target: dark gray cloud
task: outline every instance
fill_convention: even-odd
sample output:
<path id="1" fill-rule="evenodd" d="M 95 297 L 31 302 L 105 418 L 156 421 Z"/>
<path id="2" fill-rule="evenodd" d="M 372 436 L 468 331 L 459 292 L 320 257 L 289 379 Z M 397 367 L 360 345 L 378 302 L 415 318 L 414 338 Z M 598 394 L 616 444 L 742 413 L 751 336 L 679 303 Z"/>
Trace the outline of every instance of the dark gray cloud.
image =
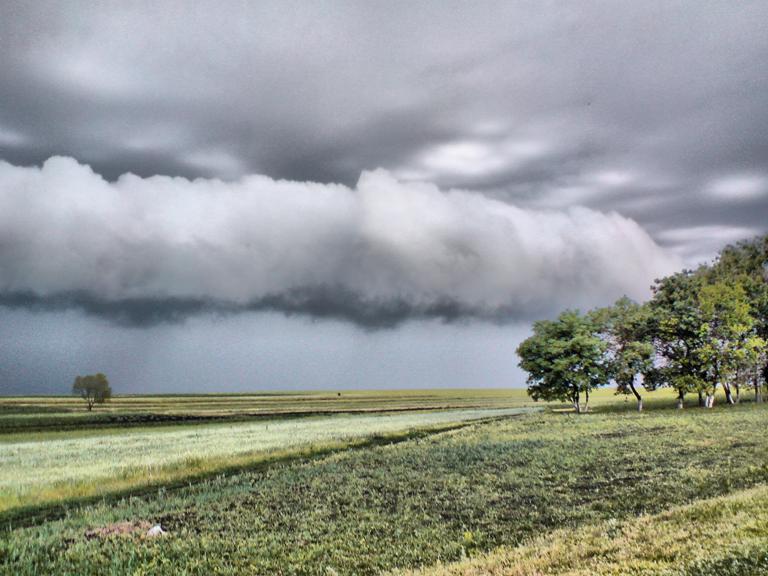
<path id="1" fill-rule="evenodd" d="M 354 185 L 362 171 L 383 167 L 399 176 L 482 191 L 520 204 L 561 206 L 580 203 L 604 210 L 617 209 L 653 232 L 707 223 L 764 232 L 761 216 L 768 213 L 768 190 L 734 205 L 705 193 L 717 179 L 768 175 L 768 76 L 761 71 L 768 56 L 768 6 L 763 2 L 572 2 L 543 6 L 538 2 L 394 2 L 374 7 L 353 2 L 302 2 L 218 3 L 26 2 L 10 2 L 0 8 L 0 156 L 15 164 L 39 164 L 54 154 L 74 156 L 111 180 L 128 171 L 144 176 L 157 174 L 235 178 L 250 172 L 294 180 Z M 631 174 L 631 183 L 606 187 L 594 179 L 605 172 Z M 682 208 L 696 203 L 696 216 Z"/>
<path id="2" fill-rule="evenodd" d="M 169 326 L 188 317 L 221 318 L 232 327 L 250 310 L 346 321 L 366 328 L 398 326 L 407 318 L 430 325 L 415 347 L 426 350 L 433 334 L 456 334 L 425 319 L 519 322 L 569 306 L 601 305 L 624 291 L 641 299 L 651 278 L 673 267 L 709 259 L 722 244 L 768 231 L 768 34 L 768 4 L 762 1 L 538 2 L 180 2 L 69 2 L 0 1 L 0 161 L 0 273 L 0 327 L 4 318 L 52 319 L 51 338 L 90 329 L 115 343 L 113 351 L 136 339 L 132 326 L 147 334 L 169 327 L 168 343 L 184 337 Z M 295 336 L 321 329 L 294 318 L 281 327 Z M 98 361 L 84 346 L 72 352 L 87 365 Z M 57 311 L 71 307 L 92 315 L 88 322 Z M 0 371 L 9 369 L 8 354 L 0 350 Z M 12 379 L 25 379 L 31 360 Z M 192 351 L 174 366 L 195 362 Z"/>
<path id="3" fill-rule="evenodd" d="M 479 320 L 501 324 L 534 318 L 538 315 L 553 312 L 548 306 L 537 309 L 518 309 L 510 307 L 499 307 L 488 310 L 480 307 L 470 307 L 460 302 L 448 300 L 419 304 L 404 299 L 368 300 L 344 287 L 311 287 L 263 297 L 259 299 L 239 304 L 202 298 L 198 299 L 169 297 L 106 299 L 102 296 L 85 291 L 41 295 L 33 292 L 16 292 L 0 294 L 0 307 L 35 312 L 58 312 L 68 310 L 77 310 L 123 327 L 147 327 L 184 322 L 190 317 L 203 315 L 224 317 L 249 312 L 278 312 L 288 316 L 300 316 L 320 320 L 338 320 L 347 321 L 366 329 L 393 328 L 406 321 L 433 319 L 449 322 Z"/>

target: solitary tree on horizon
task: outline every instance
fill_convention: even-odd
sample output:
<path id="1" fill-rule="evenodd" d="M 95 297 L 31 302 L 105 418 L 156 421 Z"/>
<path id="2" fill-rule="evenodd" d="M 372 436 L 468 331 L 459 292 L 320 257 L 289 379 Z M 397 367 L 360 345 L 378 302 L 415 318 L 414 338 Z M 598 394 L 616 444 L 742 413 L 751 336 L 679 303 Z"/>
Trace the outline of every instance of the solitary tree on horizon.
<path id="1" fill-rule="evenodd" d="M 92 411 L 94 404 L 102 404 L 111 398 L 112 391 L 107 378 L 102 372 L 96 374 L 76 377 L 72 389 L 73 393 L 80 395 L 87 403 L 88 411 Z"/>

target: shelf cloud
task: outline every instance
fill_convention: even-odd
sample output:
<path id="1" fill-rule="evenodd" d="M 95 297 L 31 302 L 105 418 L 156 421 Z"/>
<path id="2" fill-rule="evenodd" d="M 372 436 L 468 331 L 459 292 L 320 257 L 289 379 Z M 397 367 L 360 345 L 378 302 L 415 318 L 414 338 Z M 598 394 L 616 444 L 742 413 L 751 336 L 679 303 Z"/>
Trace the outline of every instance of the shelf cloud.
<path id="1" fill-rule="evenodd" d="M 1 0 L 0 16 L 0 390 L 62 392 L 71 374 L 105 371 L 120 391 L 175 391 L 228 389 L 505 385 L 524 382 L 513 350 L 530 332 L 531 320 L 553 316 L 564 307 L 605 306 L 623 293 L 642 300 L 655 276 L 710 260 L 724 244 L 768 232 L 768 74 L 762 72 L 768 59 L 768 1 L 525 2 L 521 1 L 368 3 L 285 0 L 246 2 Z"/>
<path id="2" fill-rule="evenodd" d="M 121 323 L 138 325 L 181 320 L 196 313 L 262 310 L 346 320 L 365 327 L 389 327 L 411 318 L 474 319 L 503 322 L 534 318 L 568 306 L 585 307 L 626 294 L 642 299 L 654 277 L 672 271 L 679 263 L 658 246 L 636 222 L 617 214 L 576 207 L 560 211 L 526 209 L 467 190 L 442 190 L 430 183 L 400 181 L 385 169 L 362 173 L 355 187 L 280 180 L 254 174 L 231 182 L 214 179 L 124 175 L 111 183 L 73 158 L 53 157 L 39 167 L 20 167 L 0 162 L 0 303 L 12 307 L 52 309 L 72 307 Z"/>

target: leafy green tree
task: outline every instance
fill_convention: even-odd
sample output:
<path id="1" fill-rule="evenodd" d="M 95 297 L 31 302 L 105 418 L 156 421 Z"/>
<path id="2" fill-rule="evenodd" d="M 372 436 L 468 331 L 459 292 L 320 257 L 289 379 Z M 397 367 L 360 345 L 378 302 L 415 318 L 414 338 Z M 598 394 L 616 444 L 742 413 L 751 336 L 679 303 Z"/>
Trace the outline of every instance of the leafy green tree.
<path id="1" fill-rule="evenodd" d="M 640 305 L 624 296 L 611 307 L 596 310 L 590 314 L 600 328 L 600 333 L 607 345 L 607 356 L 609 364 L 609 371 L 617 386 L 617 394 L 631 394 L 636 398 L 638 411 L 643 411 L 643 400 L 638 390 L 639 385 L 651 390 L 654 385 L 654 349 L 651 339 L 651 320 L 649 307 Z"/>
<path id="2" fill-rule="evenodd" d="M 705 321 L 700 306 L 698 295 L 704 281 L 701 271 L 686 270 L 656 281 L 653 290 L 654 294 L 649 306 L 651 317 L 651 332 L 655 349 L 661 363 L 656 371 L 656 379 L 660 384 L 670 386 L 678 393 L 677 407 L 683 408 L 685 395 L 698 391 L 701 404 L 703 399 L 703 393 L 708 389 L 706 361 L 699 352 L 705 344 L 706 333 L 703 327 Z"/>
<path id="3" fill-rule="evenodd" d="M 731 281 L 738 278 L 745 291 L 750 304 L 752 317 L 754 321 L 753 326 L 754 335 L 761 339 L 763 343 L 768 342 L 768 235 L 727 247 L 722 250 L 715 264 L 711 267 L 710 274 L 713 282 L 722 281 Z M 740 379 L 751 379 L 755 392 L 755 401 L 762 402 L 762 386 L 768 379 L 768 356 L 765 345 L 751 350 L 740 369 Z"/>
<path id="4" fill-rule="evenodd" d="M 598 336 L 598 326 L 593 318 L 581 315 L 576 311 L 565 311 L 554 321 L 539 321 L 534 324 L 533 335 L 520 344 L 517 350 L 520 360 L 519 366 L 528 372 L 528 394 L 535 400 L 557 400 L 571 402 L 577 413 L 587 412 L 590 392 L 595 388 L 608 383 L 610 376 L 608 363 L 606 357 L 607 343 Z"/>
<path id="5" fill-rule="evenodd" d="M 701 287 L 699 294 L 699 304 L 703 321 L 701 328 L 703 340 L 698 353 L 707 370 L 710 386 L 708 390 L 707 407 L 711 407 L 718 384 L 722 384 L 728 404 L 736 403 L 730 386 L 738 374 L 739 367 L 746 361 L 755 357 L 754 353 L 765 344 L 753 331 L 754 322 L 749 301 L 746 292 L 740 283 L 717 282 Z"/>
<path id="6" fill-rule="evenodd" d="M 768 377 L 768 236 L 724 248 L 714 264 L 680 272 L 656 281 L 651 302 L 641 306 L 624 297 L 611 307 L 594 310 L 584 317 L 573 311 L 566 311 L 555 321 L 535 322 L 533 335 L 519 346 L 520 366 L 528 372 L 528 392 L 535 399 L 571 401 L 578 412 L 587 410 L 590 390 L 612 379 L 617 385 L 617 393 L 633 394 L 642 410 L 642 399 L 638 386 L 649 390 L 659 386 L 669 386 L 678 392 L 678 408 L 683 408 L 686 394 L 697 392 L 700 406 L 712 407 L 718 386 L 722 385 L 729 403 L 737 402 L 743 385 L 751 378 L 757 402 L 762 401 L 762 388 Z"/>
<path id="7" fill-rule="evenodd" d="M 72 389 L 73 393 L 80 395 L 87 403 L 88 411 L 92 411 L 94 404 L 103 404 L 111 398 L 112 391 L 107 378 L 102 372 L 96 374 L 76 377 Z"/>
<path id="8" fill-rule="evenodd" d="M 765 366 L 766 358 L 766 342 L 758 336 L 752 335 L 743 342 L 735 376 L 733 380 L 733 385 L 736 391 L 736 404 L 740 401 L 742 388 L 752 385 L 754 390 L 756 403 L 761 403 L 763 400 L 762 396 L 763 376 L 760 370 Z"/>

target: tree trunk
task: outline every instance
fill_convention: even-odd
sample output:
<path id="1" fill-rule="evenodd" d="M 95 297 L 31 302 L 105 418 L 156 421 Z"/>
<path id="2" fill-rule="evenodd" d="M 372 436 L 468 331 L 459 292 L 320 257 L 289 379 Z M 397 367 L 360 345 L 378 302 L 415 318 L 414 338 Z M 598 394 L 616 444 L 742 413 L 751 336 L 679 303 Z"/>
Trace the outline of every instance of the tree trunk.
<path id="1" fill-rule="evenodd" d="M 698 391 L 698 406 L 701 407 L 705 407 L 705 399 L 702 391 Z"/>
<path id="2" fill-rule="evenodd" d="M 586 413 L 588 412 L 589 402 L 589 392 L 588 388 L 585 392 L 585 399 L 583 412 Z"/>
<path id="3" fill-rule="evenodd" d="M 740 383 L 736 382 L 735 381 L 733 386 L 735 390 L 735 404 L 739 404 L 740 402 L 740 391 L 741 387 Z"/>
<path id="4" fill-rule="evenodd" d="M 680 391 L 678 394 L 677 404 L 676 405 L 677 409 L 683 409 L 684 407 L 684 392 Z"/>
<path id="5" fill-rule="evenodd" d="M 734 405 L 735 401 L 732 394 L 730 384 L 724 381 L 723 386 L 725 392 L 726 398 L 726 399 L 729 405 Z"/>
<path id="6" fill-rule="evenodd" d="M 631 391 L 635 397 L 637 401 L 637 408 L 638 412 L 642 412 L 643 408 L 643 400 L 641 395 L 639 394 L 634 385 L 634 382 L 630 382 L 629 385 Z"/>
<path id="7" fill-rule="evenodd" d="M 760 381 L 760 375 L 756 370 L 755 379 L 755 403 L 763 403 L 762 389 L 762 385 Z M 767 363 L 763 369 L 763 373 L 764 381 L 768 383 L 768 365 Z"/>
<path id="8" fill-rule="evenodd" d="M 717 390 L 718 382 L 718 378 L 716 374 L 714 381 L 714 384 L 711 391 L 708 391 L 706 396 L 705 407 L 710 409 L 714 407 L 715 395 Z"/>

